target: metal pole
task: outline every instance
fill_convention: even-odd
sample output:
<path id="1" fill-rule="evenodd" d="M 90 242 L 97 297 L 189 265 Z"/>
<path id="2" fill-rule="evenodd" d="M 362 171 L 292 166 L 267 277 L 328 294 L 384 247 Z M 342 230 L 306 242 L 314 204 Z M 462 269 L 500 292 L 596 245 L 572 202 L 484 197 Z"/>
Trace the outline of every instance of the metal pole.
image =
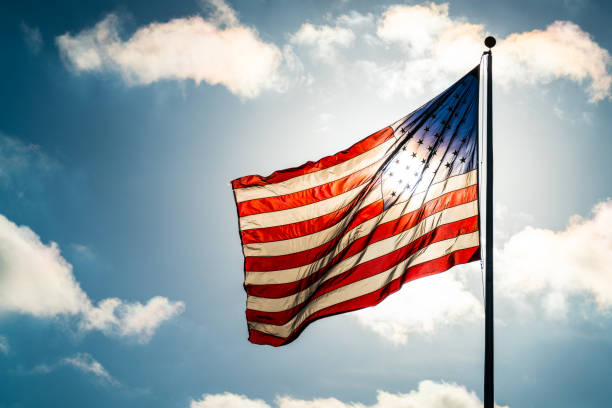
<path id="1" fill-rule="evenodd" d="M 487 124 L 486 157 L 487 161 L 486 168 L 486 231 L 485 254 L 485 271 L 486 275 L 485 286 L 485 356 L 484 381 L 484 408 L 494 408 L 494 313 L 493 280 L 493 140 L 492 117 L 493 113 L 492 108 L 492 55 L 491 48 L 495 45 L 496 41 L 492 36 L 485 39 L 485 44 L 489 49 L 487 59 Z"/>

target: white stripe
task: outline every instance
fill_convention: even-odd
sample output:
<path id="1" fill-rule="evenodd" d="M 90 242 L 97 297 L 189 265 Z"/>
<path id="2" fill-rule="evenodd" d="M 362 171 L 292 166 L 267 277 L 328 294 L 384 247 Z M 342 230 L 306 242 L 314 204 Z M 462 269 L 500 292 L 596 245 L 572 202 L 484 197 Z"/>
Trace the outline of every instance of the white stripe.
<path id="1" fill-rule="evenodd" d="M 298 293 L 281 298 L 268 298 L 249 296 L 247 300 L 247 308 L 254 310 L 270 312 L 276 312 L 289 309 L 305 301 L 316 290 L 318 285 L 348 270 L 347 266 L 352 265 L 356 266 L 363 263 L 383 256 L 405 246 L 439 226 L 464 219 L 476 215 L 474 206 L 466 204 L 445 210 L 426 218 L 412 228 L 396 235 L 369 245 L 362 252 L 351 257 L 351 262 L 342 262 L 325 274 L 319 281 Z M 341 263 L 345 264 L 340 267 Z"/>
<path id="2" fill-rule="evenodd" d="M 351 159 L 325 169 L 295 177 L 278 183 L 270 184 L 263 186 L 257 186 L 234 189 L 235 198 L 237 203 L 250 200 L 262 198 L 271 197 L 293 193 L 324 184 L 343 178 L 376 162 L 385 156 L 392 148 L 396 141 L 393 137 L 371 149 Z"/>
<path id="3" fill-rule="evenodd" d="M 346 221 L 341 222 L 326 229 L 312 234 L 280 241 L 259 243 L 251 243 L 243 245 L 243 251 L 245 256 L 276 256 L 289 254 L 315 248 L 333 239 L 341 231 L 345 228 L 347 224 L 355 213 L 366 205 L 361 204 L 344 217 Z M 424 192 L 411 197 L 408 202 L 400 203 L 396 204 L 387 210 L 380 222 L 387 222 L 398 218 L 405 214 L 415 211 L 423 205 L 426 195 L 430 197 L 427 202 L 450 192 L 476 184 L 476 171 L 453 177 L 447 181 L 430 186 L 428 195 Z M 365 225 L 361 230 L 365 233 L 370 230 Z M 366 222 L 378 221 L 374 219 Z"/>
<path id="4" fill-rule="evenodd" d="M 384 255 L 433 230 L 435 226 L 445 224 L 478 215 L 478 201 L 472 202 L 449 208 L 426 218 L 414 227 L 404 232 L 369 245 L 362 251 L 341 261 L 325 274 L 327 280 L 359 264 Z M 308 265 L 283 270 L 262 272 L 250 271 L 245 271 L 245 284 L 253 284 L 260 285 L 286 283 L 294 282 L 304 278 L 309 275 L 316 272 L 359 237 L 371 234 L 371 230 L 360 229 L 365 223 L 348 232 L 338 244 L 332 253 Z"/>
<path id="5" fill-rule="evenodd" d="M 243 244 L 243 252 L 245 257 L 262 256 L 279 256 L 307 250 L 317 247 L 334 239 L 338 234 L 342 233 L 353 220 L 354 215 L 371 203 L 367 200 L 369 202 L 362 202 L 350 211 L 337 223 L 326 229 L 310 234 L 294 238 L 283 240 L 258 243 Z M 378 221 L 375 219 L 380 218 L 380 214 L 365 222 Z M 380 193 L 378 199 L 381 199 Z"/>
<path id="6" fill-rule="evenodd" d="M 379 290 L 393 280 L 401 277 L 407 267 L 412 266 L 436 259 L 455 251 L 474 247 L 478 245 L 478 232 L 462 235 L 458 237 L 432 244 L 410 258 L 384 272 L 344 286 L 319 297 L 309 303 L 291 320 L 282 326 L 256 322 L 247 322 L 250 328 L 285 339 L 307 318 L 318 311 L 342 302 Z"/>
<path id="7" fill-rule="evenodd" d="M 346 192 L 327 199 L 299 207 L 276 211 L 245 216 L 239 218 L 240 230 L 246 230 L 258 228 L 265 228 L 289 224 L 304 221 L 322 216 L 333 212 L 343 208 L 355 200 L 362 191 L 370 186 L 369 182 Z M 378 187 L 374 186 L 370 192 L 362 199 L 362 207 L 381 199 L 381 193 Z"/>
<path id="8" fill-rule="evenodd" d="M 449 178 L 438 183 L 432 185 L 428 190 L 423 202 L 427 202 L 433 199 L 438 197 L 446 192 L 457 190 L 477 183 L 477 170 L 472 170 L 470 172 L 455 176 Z"/>

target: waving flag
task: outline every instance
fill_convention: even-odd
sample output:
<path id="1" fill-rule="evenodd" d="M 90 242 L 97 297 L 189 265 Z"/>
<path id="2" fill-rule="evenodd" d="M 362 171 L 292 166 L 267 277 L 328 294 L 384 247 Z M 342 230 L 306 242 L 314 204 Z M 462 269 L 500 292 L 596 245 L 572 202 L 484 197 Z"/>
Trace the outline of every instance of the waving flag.
<path id="1" fill-rule="evenodd" d="M 478 156 L 478 110 L 479 66 L 444 92 L 404 118 L 358 142 L 346 150 L 299 167 L 275 172 L 267 177 L 247 176 L 232 181 L 239 218 L 239 225 L 245 264 L 246 315 L 250 342 L 278 346 L 292 342 L 309 323 L 319 318 L 375 305 L 409 281 L 448 270 L 452 266 L 480 259 L 479 238 L 477 170 Z"/>

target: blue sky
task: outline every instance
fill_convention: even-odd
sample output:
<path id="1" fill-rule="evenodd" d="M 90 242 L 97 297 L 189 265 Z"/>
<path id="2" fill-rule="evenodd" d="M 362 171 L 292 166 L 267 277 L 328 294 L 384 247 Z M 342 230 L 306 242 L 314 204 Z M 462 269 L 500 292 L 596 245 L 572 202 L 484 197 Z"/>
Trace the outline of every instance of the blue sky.
<path id="1" fill-rule="evenodd" d="M 168 2 L 23 2 L 4 7 L 0 19 L 2 52 L 0 130 L 0 407 L 239 407 L 478 407 L 482 399 L 483 319 L 480 264 L 475 263 L 411 283 L 377 307 L 316 322 L 290 345 L 277 349 L 249 344 L 245 324 L 242 257 L 230 180 L 248 174 L 267 174 L 336 152 L 414 110 L 478 64 L 485 35 L 499 38 L 494 52 L 496 212 L 496 402 L 503 407 L 602 407 L 610 400 L 612 309 L 612 207 L 610 182 L 612 147 L 611 4 L 588 0 L 500 2 L 456 1 L 449 3 L 337 1 L 184 1 Z"/>

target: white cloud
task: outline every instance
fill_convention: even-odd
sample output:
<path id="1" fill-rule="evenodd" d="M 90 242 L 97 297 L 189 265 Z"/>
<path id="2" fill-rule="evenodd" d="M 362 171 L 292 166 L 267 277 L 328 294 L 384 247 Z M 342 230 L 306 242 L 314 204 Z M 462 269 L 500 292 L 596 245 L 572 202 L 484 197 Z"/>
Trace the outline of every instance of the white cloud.
<path id="1" fill-rule="evenodd" d="M 412 6 L 402 5 L 392 6 L 386 10 L 378 21 L 377 35 L 386 42 L 406 47 L 410 58 L 401 69 L 405 80 L 413 75 L 425 75 L 425 79 L 433 80 L 438 76 L 456 76 L 475 64 L 482 52 L 482 40 L 484 36 L 484 26 L 477 24 L 472 24 L 458 20 L 454 20 L 449 17 L 449 7 L 447 3 L 439 5 L 432 3 Z M 409 65 L 415 64 L 414 68 Z"/>
<path id="2" fill-rule="evenodd" d="M 356 63 L 382 97 L 387 98 L 399 93 L 409 97 L 425 93 L 431 89 L 439 90 L 477 64 L 483 49 L 484 26 L 451 19 L 448 14 L 449 8 L 448 4 L 429 3 L 422 5 L 395 5 L 388 8 L 377 21 L 376 35 L 390 51 L 399 46 L 398 54 L 405 57 L 388 62 L 364 59 Z"/>
<path id="3" fill-rule="evenodd" d="M 122 337 L 129 336 L 138 338 L 142 342 L 148 342 L 161 323 L 181 313 L 184 309 L 184 304 L 180 302 L 173 302 L 164 297 L 154 296 L 145 305 L 138 302 L 129 303 L 116 298 L 110 298 L 100 301 L 96 307 L 87 308 L 84 318 L 81 322 L 81 327 L 87 330 L 97 329 L 107 333 L 115 334 Z"/>
<path id="4" fill-rule="evenodd" d="M 328 25 L 314 25 L 310 23 L 304 23 L 297 32 L 291 35 L 291 43 L 312 47 L 312 54 L 314 58 L 330 62 L 336 58 L 338 46 L 343 47 L 349 46 L 355 38 L 353 31 L 349 28 L 338 26 L 333 27 Z"/>
<path id="5" fill-rule="evenodd" d="M 381 95 L 388 97 L 397 92 L 407 95 L 423 92 L 424 87 L 440 88 L 474 65 L 484 49 L 482 41 L 486 33 L 484 25 L 468 23 L 463 19 L 449 17 L 449 5 L 431 3 L 423 5 L 391 5 L 382 15 L 377 24 L 377 35 L 390 46 L 401 46 L 406 52 L 407 60 L 384 64 L 374 61 L 362 61 L 361 66 L 381 91 Z M 609 52 L 598 45 L 591 36 L 575 24 L 567 21 L 556 21 L 545 29 L 512 34 L 500 39 L 494 50 L 495 80 L 506 86 L 516 83 L 547 83 L 556 79 L 568 79 L 578 83 L 587 83 L 590 100 L 595 102 L 610 96 L 612 77 L 608 71 L 611 60 Z"/>
<path id="6" fill-rule="evenodd" d="M 411 334 L 431 335 L 440 328 L 463 323 L 482 320 L 484 316 L 482 304 L 476 296 L 468 290 L 465 283 L 457 278 L 457 268 L 455 270 L 421 279 L 408 283 L 398 292 L 392 295 L 377 306 L 361 310 L 353 314 L 361 324 L 396 344 L 405 344 Z M 471 268 L 470 272 L 476 272 L 475 268 Z"/>
<path id="7" fill-rule="evenodd" d="M 9 343 L 7 337 L 3 335 L 0 335 L 0 353 L 5 354 L 3 355 L 8 355 L 8 353 L 10 349 Z"/>
<path id="8" fill-rule="evenodd" d="M 261 400 L 248 398 L 244 396 L 229 393 L 221 394 L 204 394 L 200 400 L 192 400 L 189 408 L 270 408 L 274 407 L 283 408 L 420 408 L 482 408 L 482 403 L 474 392 L 468 391 L 465 387 L 452 383 L 440 383 L 426 380 L 419 383 L 418 389 L 405 394 L 400 393 L 396 394 L 382 391 L 378 391 L 375 404 L 370 405 L 354 402 L 345 403 L 335 398 L 319 398 L 311 400 L 305 400 L 284 396 L 277 397 L 273 406 Z"/>
<path id="9" fill-rule="evenodd" d="M 215 13 L 207 20 L 197 16 L 174 19 L 164 23 L 152 23 L 138 29 L 128 40 L 122 40 L 119 35 L 119 18 L 111 13 L 92 28 L 73 34 L 67 33 L 55 38 L 64 59 L 77 71 L 118 72 L 128 85 L 142 85 L 164 80 L 193 80 L 197 83 L 204 81 L 212 85 L 221 84 L 240 97 L 253 98 L 265 89 L 277 89 L 279 80 L 278 71 L 283 58 L 281 50 L 275 45 L 261 40 L 256 30 L 239 24 L 236 14 L 223 0 L 210 1 Z"/>
<path id="10" fill-rule="evenodd" d="M 102 383 L 116 386 L 120 384 L 115 378 L 111 376 L 105 368 L 88 353 L 78 353 L 71 357 L 64 358 L 61 362 L 61 364 L 70 366 L 84 373 L 93 375 L 99 379 Z"/>
<path id="11" fill-rule="evenodd" d="M 39 28 L 35 27 L 34 28 L 29 26 L 24 22 L 22 21 L 20 25 L 24 38 L 26 44 L 32 53 L 36 55 L 36 54 L 40 53 L 44 43 Z"/>
<path id="12" fill-rule="evenodd" d="M 595 205 L 592 218 L 571 216 L 568 227 L 560 232 L 528 226 L 519 230 L 514 223 L 524 225 L 533 218 L 523 213 L 512 214 L 507 207 L 500 204 L 496 206 L 498 241 L 506 241 L 501 247 L 496 249 L 495 268 L 495 288 L 500 306 L 496 317 L 503 321 L 508 318 L 511 310 L 520 311 L 521 315 L 536 317 L 541 313 L 548 318 L 558 319 L 567 316 L 571 299 L 581 297 L 593 302 L 602 311 L 609 311 L 612 307 L 612 276 L 609 272 L 612 261 L 612 199 Z M 440 328 L 483 320 L 481 271 L 479 262 L 456 267 L 447 272 L 407 283 L 401 290 L 376 306 L 350 314 L 367 328 L 396 344 L 405 344 L 410 335 L 430 335 Z"/>
<path id="13" fill-rule="evenodd" d="M 147 342 L 161 323 L 183 311 L 185 305 L 181 302 L 173 302 L 163 297 L 155 296 L 145 304 L 127 302 L 114 298 L 105 299 L 94 305 L 75 279 L 71 265 L 61 255 L 58 245 L 53 242 L 47 245 L 41 242 L 40 237 L 26 226 L 18 226 L 0 214 L 0 261 L 3 265 L 0 269 L 0 312 L 14 312 L 40 317 L 75 316 L 80 320 L 79 326 L 84 330 L 100 330 L 107 334 L 123 337 L 131 337 L 143 342 Z"/>
<path id="14" fill-rule="evenodd" d="M 504 81 L 515 81 L 519 79 L 530 82 L 547 82 L 559 78 L 566 78 L 579 83 L 589 80 L 590 84 L 588 90 L 591 101 L 595 102 L 610 96 L 610 89 L 612 85 L 612 78 L 607 69 L 611 62 L 611 58 L 609 52 L 598 45 L 589 34 L 585 32 L 577 25 L 568 21 L 556 21 L 543 30 L 535 30 L 528 32 L 511 34 L 500 42 L 498 55 L 500 75 L 495 76 Z"/>
<path id="15" fill-rule="evenodd" d="M 202 396 L 202 399 L 198 400 L 191 400 L 190 408 L 265 408 L 269 408 L 269 405 L 262 400 L 258 399 L 250 399 L 243 395 L 239 395 L 226 392 L 223 394 L 206 394 Z"/>
<path id="16" fill-rule="evenodd" d="M 75 34 L 67 33 L 56 38 L 62 57 L 78 72 L 118 72 L 128 85 L 141 85 L 163 80 L 185 80 L 204 81 L 212 85 L 221 84 L 242 98 L 253 98 L 265 90 L 285 91 L 293 83 L 312 83 L 311 77 L 302 74 L 301 63 L 290 47 L 282 49 L 273 43 L 263 41 L 255 29 L 241 24 L 235 11 L 224 0 L 203 0 L 203 6 L 211 11 L 206 19 L 199 16 L 184 17 L 141 27 L 126 40 L 119 37 L 119 18 L 112 13 L 94 26 Z M 439 90 L 477 63 L 484 48 L 482 41 L 487 33 L 483 25 L 471 23 L 466 18 L 450 16 L 448 4 L 425 3 L 414 5 L 391 5 L 383 12 L 374 25 L 375 15 L 351 11 L 331 20 L 331 24 L 317 25 L 307 22 L 289 36 L 291 44 L 308 49 L 313 60 L 334 63 L 339 70 L 360 67 L 360 77 L 366 77 L 384 98 L 399 93 L 408 96 Z M 495 81 L 503 85 L 545 83 L 558 79 L 568 79 L 586 86 L 592 103 L 610 96 L 612 77 L 608 70 L 611 61 L 610 54 L 576 24 L 568 21 L 557 21 L 545 28 L 521 33 L 514 33 L 499 39 L 495 52 Z M 386 49 L 393 59 L 388 61 L 378 55 L 372 58 L 361 56 L 361 60 L 340 61 L 339 49 L 349 49 L 359 36 L 362 44 L 377 45 L 368 49 Z"/>
<path id="17" fill-rule="evenodd" d="M 421 55 L 434 46 L 438 36 L 453 25 L 453 21 L 449 18 L 448 13 L 449 7 L 448 3 L 438 5 L 433 3 L 422 5 L 397 5 L 389 7 L 382 15 L 377 24 L 377 35 L 386 41 L 391 42 L 397 42 L 406 45 L 415 55 Z"/>
<path id="18" fill-rule="evenodd" d="M 589 219 L 573 216 L 565 230 L 556 232 L 551 230 L 528 227 L 514 235 L 497 251 L 496 260 L 497 265 L 496 283 L 499 293 L 523 303 L 527 296 L 541 305 L 550 317 L 562 317 L 567 313 L 569 299 L 573 296 L 585 295 L 591 298 L 601 310 L 612 308 L 612 277 L 609 266 L 612 262 L 612 201 L 608 200 L 596 205 L 593 210 L 593 217 Z"/>
<path id="19" fill-rule="evenodd" d="M 57 244 L 44 245 L 32 230 L 25 226 L 19 227 L 0 214 L 0 252 L 3 266 L 0 271 L 0 310 L 31 314 L 35 316 L 46 317 L 62 314 L 75 314 L 81 311 L 88 302 L 87 295 L 81 290 L 72 273 L 72 266 L 61 257 Z"/>

